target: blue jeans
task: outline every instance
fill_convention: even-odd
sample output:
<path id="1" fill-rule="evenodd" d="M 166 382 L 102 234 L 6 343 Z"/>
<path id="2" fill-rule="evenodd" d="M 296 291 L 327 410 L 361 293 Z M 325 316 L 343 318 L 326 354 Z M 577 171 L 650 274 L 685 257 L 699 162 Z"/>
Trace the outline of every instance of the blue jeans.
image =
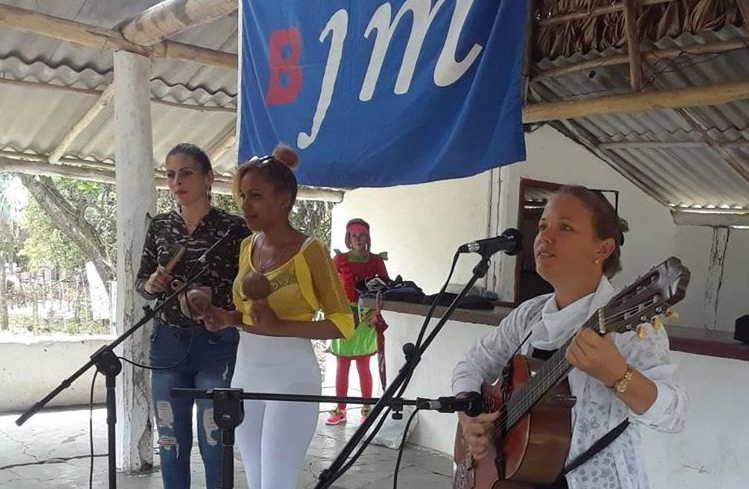
<path id="1" fill-rule="evenodd" d="M 222 455 L 221 432 L 214 422 L 212 401 L 207 399 L 171 398 L 170 389 L 174 387 L 205 389 L 230 386 L 234 369 L 239 338 L 237 329 L 230 328 L 214 334 L 201 327 L 181 328 L 155 321 L 151 339 L 150 362 L 153 367 L 163 367 L 177 365 L 172 368 L 152 371 L 152 392 L 159 438 L 159 451 L 164 489 L 190 489 L 190 455 L 193 443 L 192 422 L 193 403 L 197 403 L 197 420 L 198 442 L 205 469 L 207 489 L 220 489 L 222 485 Z"/>

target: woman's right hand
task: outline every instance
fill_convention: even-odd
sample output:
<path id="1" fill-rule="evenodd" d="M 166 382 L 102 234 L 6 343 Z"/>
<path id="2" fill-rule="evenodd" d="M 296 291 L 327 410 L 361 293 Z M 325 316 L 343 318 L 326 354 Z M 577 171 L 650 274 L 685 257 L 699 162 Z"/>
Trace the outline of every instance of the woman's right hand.
<path id="1" fill-rule="evenodd" d="M 159 265 L 146 282 L 144 286 L 145 291 L 150 294 L 160 293 L 167 290 L 172 279 L 172 274 L 163 267 L 164 266 Z"/>
<path id="2" fill-rule="evenodd" d="M 209 331 L 216 332 L 224 329 L 233 326 L 232 321 L 231 312 L 216 306 L 211 306 L 206 311 L 201 318 L 205 326 Z"/>
<path id="3" fill-rule="evenodd" d="M 474 417 L 469 416 L 462 412 L 458 413 L 459 420 L 465 442 L 468 448 L 468 451 L 475 460 L 480 460 L 487 456 L 490 444 L 494 441 L 492 434 L 494 430 L 495 424 L 501 412 L 499 410 L 492 413 L 484 413 Z"/>

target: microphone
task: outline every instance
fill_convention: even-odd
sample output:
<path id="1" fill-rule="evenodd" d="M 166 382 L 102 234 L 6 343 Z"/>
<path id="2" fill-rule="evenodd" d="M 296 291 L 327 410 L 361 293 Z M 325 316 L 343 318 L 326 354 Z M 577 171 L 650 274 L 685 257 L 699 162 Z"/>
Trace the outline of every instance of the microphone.
<path id="1" fill-rule="evenodd" d="M 457 397 L 453 396 L 445 397 L 441 397 L 437 399 L 431 399 L 417 398 L 417 408 L 424 409 L 435 410 L 439 412 L 448 413 L 459 411 L 465 412 L 468 416 L 475 417 L 483 412 L 483 404 L 481 394 L 477 392 L 471 392 L 465 397 Z"/>
<path id="2" fill-rule="evenodd" d="M 223 236 L 207 249 L 203 253 L 197 260 L 198 263 L 205 264 L 206 261 L 209 255 L 214 252 L 217 248 L 221 246 L 240 229 L 241 225 L 232 225 Z"/>
<path id="3" fill-rule="evenodd" d="M 516 228 L 509 228 L 500 235 L 496 237 L 483 239 L 467 243 L 458 248 L 458 253 L 476 252 L 484 256 L 489 256 L 503 250 L 507 255 L 515 255 L 520 252 L 522 245 L 522 235 Z"/>

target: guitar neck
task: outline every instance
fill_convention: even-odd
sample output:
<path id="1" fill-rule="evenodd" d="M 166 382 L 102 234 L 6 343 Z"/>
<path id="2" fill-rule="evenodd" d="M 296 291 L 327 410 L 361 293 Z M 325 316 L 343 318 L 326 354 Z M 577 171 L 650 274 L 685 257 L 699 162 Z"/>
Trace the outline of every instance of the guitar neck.
<path id="1" fill-rule="evenodd" d="M 504 429 L 509 429 L 533 407 L 553 386 L 566 377 L 572 368 L 565 357 L 567 349 L 574 339 L 574 335 L 565 342 L 555 353 L 544 362 L 539 370 L 519 389 L 514 392 L 506 404 L 507 420 Z M 581 328 L 592 328 L 597 322 L 598 315 L 594 314 L 584 324 Z"/>
<path id="2" fill-rule="evenodd" d="M 671 306 L 684 298 L 691 274 L 678 258 L 671 257 L 653 268 L 633 283 L 612 297 L 606 305 L 596 310 L 580 328 L 590 328 L 601 334 L 614 332 L 619 333 L 636 330 L 639 325 L 660 316 Z M 531 378 L 519 388 L 515 390 L 505 404 L 506 415 L 503 422 L 498 423 L 498 429 L 508 430 L 521 418 L 553 387 L 569 373 L 572 368 L 565 358 L 566 352 L 574 337 L 574 335 L 552 355 Z"/>
<path id="3" fill-rule="evenodd" d="M 536 374 L 532 377 L 521 388 L 514 392 L 506 406 L 507 412 L 507 421 L 505 429 L 509 429 L 521 418 L 555 385 L 561 380 L 567 376 L 572 367 L 565 357 L 566 350 L 572 340 L 569 340 L 553 354 L 550 358 L 546 360 Z"/>

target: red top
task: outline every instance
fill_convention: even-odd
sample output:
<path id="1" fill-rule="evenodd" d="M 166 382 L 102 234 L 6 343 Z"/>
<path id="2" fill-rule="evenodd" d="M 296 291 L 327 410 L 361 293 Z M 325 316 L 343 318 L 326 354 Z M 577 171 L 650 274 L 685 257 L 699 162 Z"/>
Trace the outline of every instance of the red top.
<path id="1" fill-rule="evenodd" d="M 353 303 L 358 301 L 358 292 L 356 289 L 356 283 L 360 280 L 365 279 L 369 279 L 375 276 L 379 276 L 386 279 L 388 275 L 383 259 L 378 255 L 370 253 L 369 258 L 366 262 L 354 261 L 348 261 L 349 253 L 335 255 L 334 262 L 348 299 Z"/>

